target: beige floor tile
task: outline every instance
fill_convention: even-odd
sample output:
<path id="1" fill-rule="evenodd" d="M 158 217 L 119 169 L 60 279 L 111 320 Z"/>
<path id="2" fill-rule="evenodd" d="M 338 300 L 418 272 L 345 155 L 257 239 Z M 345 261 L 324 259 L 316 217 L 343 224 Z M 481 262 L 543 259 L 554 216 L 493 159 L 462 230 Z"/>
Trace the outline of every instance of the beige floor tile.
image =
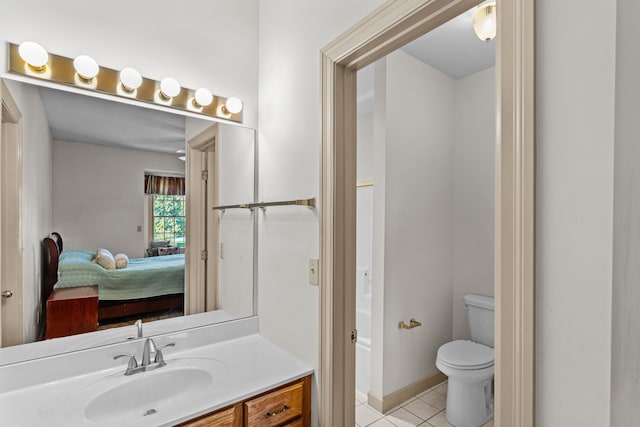
<path id="1" fill-rule="evenodd" d="M 424 420 L 415 415 L 407 410 L 403 408 L 399 408 L 385 416 L 386 419 L 392 422 L 395 426 L 400 427 L 413 427 L 422 424 Z"/>
<path id="2" fill-rule="evenodd" d="M 446 416 L 445 411 L 442 411 L 437 414 L 428 420 L 429 424 L 435 427 L 454 427 L 446 420 Z"/>
<path id="3" fill-rule="evenodd" d="M 416 399 L 405 405 L 404 404 L 403 408 L 409 411 L 423 420 L 426 420 L 430 418 L 434 415 L 440 410 L 420 399 Z"/>
<path id="4" fill-rule="evenodd" d="M 368 426 L 383 417 L 383 415 L 376 411 L 372 408 L 365 404 L 363 404 L 356 407 L 356 422 L 359 426 L 364 427 Z"/>
<path id="5" fill-rule="evenodd" d="M 436 391 L 432 391 L 419 397 L 422 400 L 435 407 L 440 410 L 445 409 L 446 405 L 446 396 Z"/>
<path id="6" fill-rule="evenodd" d="M 444 382 L 435 388 L 435 391 L 446 396 L 448 387 L 448 382 Z"/>
<path id="7" fill-rule="evenodd" d="M 385 418 L 383 418 L 375 422 L 369 426 L 367 427 L 396 427 L 394 424 Z"/>

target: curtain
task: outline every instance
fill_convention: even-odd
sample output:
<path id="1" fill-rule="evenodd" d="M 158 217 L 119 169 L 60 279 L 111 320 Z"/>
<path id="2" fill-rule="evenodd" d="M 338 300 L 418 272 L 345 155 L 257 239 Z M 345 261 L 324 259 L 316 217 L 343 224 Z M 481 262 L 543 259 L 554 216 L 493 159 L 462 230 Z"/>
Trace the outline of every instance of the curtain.
<path id="1" fill-rule="evenodd" d="M 183 177 L 160 176 L 150 175 L 145 175 L 145 194 L 168 195 L 185 195 L 185 178 Z"/>

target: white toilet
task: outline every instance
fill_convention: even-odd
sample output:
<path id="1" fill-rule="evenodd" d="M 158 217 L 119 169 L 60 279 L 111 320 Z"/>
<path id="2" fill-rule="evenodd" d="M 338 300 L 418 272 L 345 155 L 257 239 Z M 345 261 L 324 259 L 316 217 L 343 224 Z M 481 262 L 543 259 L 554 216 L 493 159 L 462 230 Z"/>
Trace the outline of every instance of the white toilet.
<path id="1" fill-rule="evenodd" d="M 493 402 L 492 381 L 494 374 L 494 298 L 476 295 L 464 295 L 464 302 L 467 313 L 467 320 L 471 334 L 471 341 L 461 340 L 452 341 L 441 346 L 437 351 L 436 367 L 448 377 L 448 389 L 446 401 L 446 417 L 449 423 L 457 427 L 479 427 L 493 418 Z"/>

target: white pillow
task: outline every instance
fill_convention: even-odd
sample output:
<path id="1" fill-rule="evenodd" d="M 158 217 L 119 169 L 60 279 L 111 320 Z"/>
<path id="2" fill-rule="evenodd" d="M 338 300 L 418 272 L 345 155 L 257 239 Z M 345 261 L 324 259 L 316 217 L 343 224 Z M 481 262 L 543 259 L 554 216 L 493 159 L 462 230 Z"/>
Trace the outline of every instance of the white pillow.
<path id="1" fill-rule="evenodd" d="M 156 248 L 169 246 L 170 242 L 170 240 L 152 240 L 150 243 L 150 248 Z"/>
<path id="2" fill-rule="evenodd" d="M 129 259 L 127 255 L 122 253 L 114 255 L 115 264 L 117 269 L 122 269 L 127 267 Z"/>
<path id="3" fill-rule="evenodd" d="M 103 248 L 99 248 L 96 253 L 95 262 L 104 268 L 110 270 L 115 269 L 116 265 L 115 260 L 111 252 Z"/>

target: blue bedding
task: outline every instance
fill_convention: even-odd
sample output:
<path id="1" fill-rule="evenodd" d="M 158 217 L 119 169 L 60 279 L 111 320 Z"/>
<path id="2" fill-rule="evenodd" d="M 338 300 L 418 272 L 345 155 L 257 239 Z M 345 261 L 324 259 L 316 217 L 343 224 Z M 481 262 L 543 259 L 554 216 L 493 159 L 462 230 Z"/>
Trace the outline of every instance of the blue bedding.
<path id="1" fill-rule="evenodd" d="M 93 262 L 96 252 L 72 250 L 64 250 L 60 256 L 58 270 L 58 281 L 53 288 L 61 288 L 91 285 L 98 285 L 99 300 L 122 300 L 144 298 L 180 293 L 184 293 L 184 279 L 185 261 L 184 254 L 180 254 L 146 258 L 129 259 L 128 267 L 122 269 L 108 270 Z"/>

